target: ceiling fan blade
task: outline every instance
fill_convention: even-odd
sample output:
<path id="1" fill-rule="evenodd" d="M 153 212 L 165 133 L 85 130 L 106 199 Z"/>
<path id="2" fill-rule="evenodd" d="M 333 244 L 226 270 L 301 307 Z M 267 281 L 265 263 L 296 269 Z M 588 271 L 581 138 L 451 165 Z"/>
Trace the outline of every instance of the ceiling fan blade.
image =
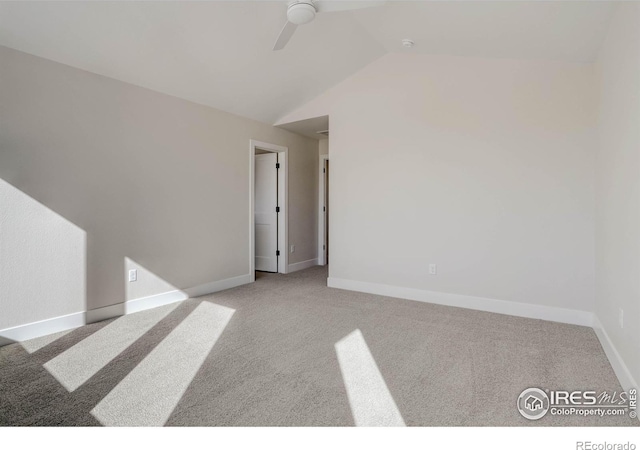
<path id="1" fill-rule="evenodd" d="M 315 0 L 313 3 L 318 12 L 328 12 L 352 10 L 382 6 L 388 2 L 384 0 L 356 0 L 352 1 L 346 0 Z"/>
<path id="2" fill-rule="evenodd" d="M 280 33 L 274 45 L 273 50 L 275 51 L 280 50 L 285 47 L 294 33 L 297 27 L 297 25 L 287 21 Z"/>

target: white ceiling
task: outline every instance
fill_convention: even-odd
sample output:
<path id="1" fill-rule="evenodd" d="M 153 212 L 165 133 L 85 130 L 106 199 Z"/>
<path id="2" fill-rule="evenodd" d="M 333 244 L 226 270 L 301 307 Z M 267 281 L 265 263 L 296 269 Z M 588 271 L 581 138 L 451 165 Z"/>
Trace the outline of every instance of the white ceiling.
<path id="1" fill-rule="evenodd" d="M 323 134 L 319 134 L 319 132 L 329 131 L 329 116 L 323 116 L 277 125 L 278 127 L 283 128 L 298 134 L 318 140 L 326 139 L 329 137 Z"/>
<path id="2" fill-rule="evenodd" d="M 357 20 L 390 52 L 403 51 L 399 41 L 404 38 L 412 39 L 416 45 L 411 51 L 432 54 L 481 57 L 543 59 L 563 60 L 577 62 L 588 62 L 594 60 L 605 35 L 610 15 L 615 2 L 607 1 L 440 1 L 415 2 L 392 2 L 387 5 L 383 14 L 373 9 L 358 11 Z"/>
<path id="3" fill-rule="evenodd" d="M 0 6 L 0 44 L 76 67 L 265 122 L 272 123 L 388 52 L 405 51 L 399 43 L 402 38 L 411 38 L 417 43 L 412 52 L 468 56 L 559 59 L 574 61 L 593 61 L 602 40 L 612 6 L 611 2 L 481 2 L 390 2 L 382 7 L 356 11 L 320 14 L 311 24 L 300 26 L 288 46 L 278 53 L 270 50 L 285 21 L 286 1 L 168 2 L 1 2 Z"/>

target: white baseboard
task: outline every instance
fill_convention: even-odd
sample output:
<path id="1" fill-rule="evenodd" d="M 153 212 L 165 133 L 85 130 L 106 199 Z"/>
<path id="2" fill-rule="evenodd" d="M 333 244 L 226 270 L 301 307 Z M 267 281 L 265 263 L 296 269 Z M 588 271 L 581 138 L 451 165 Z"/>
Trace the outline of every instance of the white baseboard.
<path id="1" fill-rule="evenodd" d="M 288 266 L 288 273 L 289 273 L 309 268 L 318 265 L 318 260 L 319 259 L 316 258 L 312 259 L 296 263 L 290 264 Z"/>
<path id="2" fill-rule="evenodd" d="M 183 290 L 176 290 L 156 295 L 131 300 L 126 302 L 59 317 L 22 325 L 11 328 L 0 330 L 0 346 L 35 338 L 79 327 L 83 325 L 153 308 L 199 296 L 205 295 L 243 285 L 251 282 L 250 274 L 207 283 Z"/>
<path id="3" fill-rule="evenodd" d="M 591 312 L 516 302 L 455 294 L 446 293 L 409 288 L 329 277 L 327 283 L 329 287 L 355 291 L 391 297 L 400 298 L 437 304 L 471 309 L 508 315 L 552 321 L 592 327 L 593 316 Z"/>
<path id="4" fill-rule="evenodd" d="M 86 312 L 86 324 L 93 323 L 149 309 L 184 300 L 190 297 L 184 291 L 178 290 L 175 290 L 163 293 L 131 300 L 125 302 L 90 310 Z"/>
<path id="5" fill-rule="evenodd" d="M 89 324 L 102 321 L 121 316 L 125 314 L 125 303 L 119 303 L 117 304 L 86 311 L 86 324 Z"/>
<path id="6" fill-rule="evenodd" d="M 190 298 L 197 297 L 233 288 L 241 285 L 248 284 L 252 282 L 250 274 L 244 275 L 203 284 L 190 288 L 184 289 Z"/>
<path id="7" fill-rule="evenodd" d="M 39 337 L 79 327 L 85 324 L 85 312 L 78 312 L 69 315 L 61 316 L 40 321 L 22 325 L 6 329 L 0 330 L 0 346 L 6 345 Z"/>
<path id="8" fill-rule="evenodd" d="M 189 298 L 186 292 L 179 290 L 175 290 L 163 293 L 131 300 L 125 302 L 125 314 L 129 314 L 157 307 L 185 300 Z"/>
<path id="9" fill-rule="evenodd" d="M 593 324 L 593 328 L 614 371 L 623 389 L 627 391 L 630 389 L 639 387 L 630 371 L 608 335 L 598 317 L 594 314 Z"/>

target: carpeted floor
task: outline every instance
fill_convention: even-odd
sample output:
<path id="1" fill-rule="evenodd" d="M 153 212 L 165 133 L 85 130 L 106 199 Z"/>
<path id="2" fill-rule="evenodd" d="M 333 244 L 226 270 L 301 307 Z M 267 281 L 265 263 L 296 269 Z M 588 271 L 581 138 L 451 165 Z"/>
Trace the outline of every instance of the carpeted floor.
<path id="1" fill-rule="evenodd" d="M 623 417 L 561 417 L 548 415 L 535 422 L 523 418 L 516 409 L 517 396 L 527 387 L 574 390 L 621 391 L 619 384 L 593 330 L 589 328 L 441 306 L 326 288 L 326 268 L 316 267 L 288 275 L 260 274 L 256 283 L 172 305 L 90 325 L 52 337 L 0 348 L 0 425 L 52 425 L 287 426 L 340 426 L 376 422 L 393 425 L 460 426 L 639 425 L 639 421 Z"/>

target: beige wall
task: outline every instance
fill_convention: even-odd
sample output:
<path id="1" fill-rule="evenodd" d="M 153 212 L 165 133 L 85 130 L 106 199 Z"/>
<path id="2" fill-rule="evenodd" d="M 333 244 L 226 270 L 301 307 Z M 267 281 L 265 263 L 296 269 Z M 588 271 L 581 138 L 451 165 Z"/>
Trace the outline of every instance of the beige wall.
<path id="1" fill-rule="evenodd" d="M 593 65 L 568 63 L 390 54 L 380 59 L 294 113 L 282 119 L 281 123 L 329 114 L 331 126 L 331 252 L 330 278 L 395 286 L 586 311 L 594 310 L 594 167 L 596 114 Z M 438 275 L 428 275 L 428 264 L 438 264 Z"/>
<path id="2" fill-rule="evenodd" d="M 600 95 L 600 145 L 597 153 L 596 168 L 596 314 L 614 345 L 626 364 L 636 382 L 640 381 L 640 268 L 640 7 L 638 3 L 629 2 L 618 6 L 614 13 L 597 63 Z M 624 309 L 624 328 L 619 327 L 619 310 Z"/>
<path id="3" fill-rule="evenodd" d="M 321 139 L 323 140 L 319 140 L 319 155 L 328 155 L 329 153 L 329 139 Z"/>
<path id="4" fill-rule="evenodd" d="M 0 178 L 52 210 L 87 233 L 87 310 L 123 302 L 125 295 L 125 258 L 129 258 L 151 273 L 147 287 L 142 279 L 134 291 L 139 296 L 155 294 L 169 285 L 182 289 L 246 274 L 249 270 L 249 140 L 253 139 L 289 147 L 289 240 L 297 249 L 288 262 L 293 263 L 316 258 L 318 142 L 271 126 L 12 50 L 0 46 Z M 35 295 L 17 289 L 2 292 L 2 326 L 12 326 L 61 314 L 59 303 L 64 301 L 62 293 Z M 38 309 L 37 315 L 4 316 L 12 308 Z M 3 229 L 0 246 L 24 237 L 9 234 Z M 17 261 L 3 261 L 2 272 Z M 29 283 L 39 283 L 36 273 Z"/>

